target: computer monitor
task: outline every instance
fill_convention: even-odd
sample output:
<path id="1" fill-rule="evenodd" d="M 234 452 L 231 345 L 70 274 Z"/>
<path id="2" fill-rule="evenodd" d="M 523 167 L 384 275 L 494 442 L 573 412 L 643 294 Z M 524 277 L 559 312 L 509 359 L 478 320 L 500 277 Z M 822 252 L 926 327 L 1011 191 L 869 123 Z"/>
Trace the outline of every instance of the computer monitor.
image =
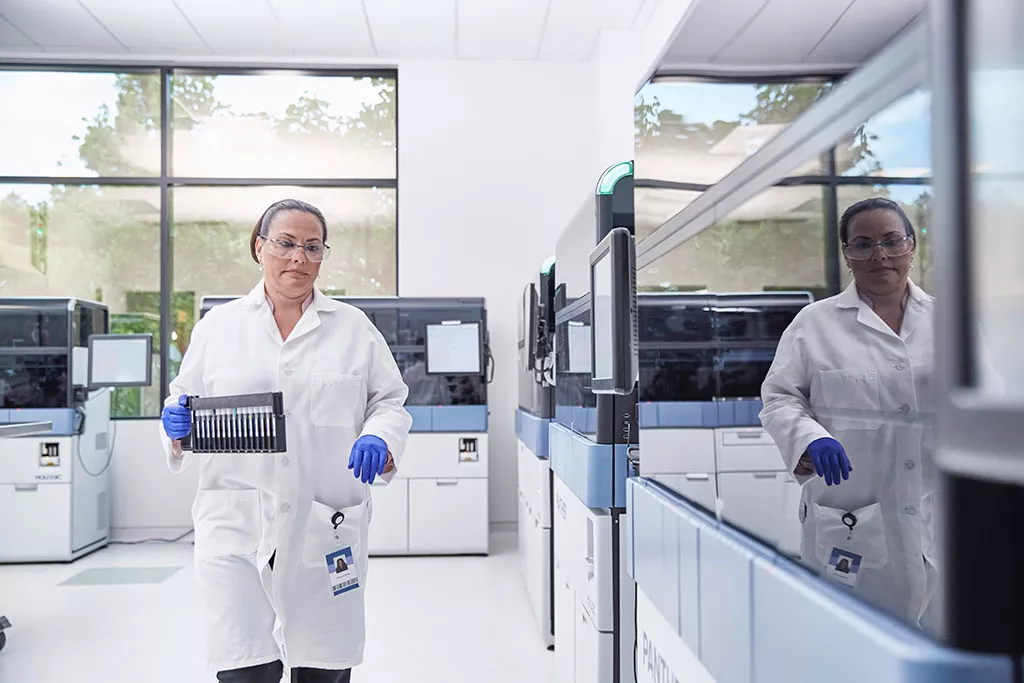
<path id="1" fill-rule="evenodd" d="M 451 321 L 438 324 L 426 324 L 426 369 L 428 375 L 483 375 L 483 345 L 481 325 L 477 322 L 464 323 L 460 321 Z"/>
<path id="2" fill-rule="evenodd" d="M 635 387 L 639 370 L 634 245 L 632 236 L 626 228 L 614 228 L 590 254 L 591 282 L 592 388 L 594 393 L 627 395 L 631 393 Z"/>
<path id="3" fill-rule="evenodd" d="M 520 356 L 522 369 L 528 371 L 536 368 L 537 344 L 539 335 L 538 326 L 538 297 L 535 285 L 531 282 L 524 289 L 519 316 L 519 334 L 521 354 Z"/>
<path id="4" fill-rule="evenodd" d="M 88 385 L 90 389 L 128 387 L 144 387 L 152 384 L 152 334 L 126 334 L 122 335 L 98 334 L 88 338 L 89 356 Z"/>

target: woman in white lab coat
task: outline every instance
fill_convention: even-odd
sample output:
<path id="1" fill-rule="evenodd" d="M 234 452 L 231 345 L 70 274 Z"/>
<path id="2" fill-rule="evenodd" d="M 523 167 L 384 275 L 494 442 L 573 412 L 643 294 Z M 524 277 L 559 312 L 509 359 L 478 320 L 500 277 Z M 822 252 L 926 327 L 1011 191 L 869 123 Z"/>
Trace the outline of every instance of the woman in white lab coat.
<path id="1" fill-rule="evenodd" d="M 250 244 L 252 256 L 261 266 L 264 278 L 243 298 L 214 308 L 196 325 L 162 417 L 170 468 L 177 473 L 195 456 L 180 448 L 180 440 L 189 430 L 189 415 L 181 396 L 215 396 L 282 391 L 287 422 L 287 454 L 200 455 L 199 490 L 193 507 L 196 573 L 204 614 L 209 665 L 220 681 L 235 683 L 279 683 L 286 661 L 296 682 L 343 683 L 350 680 L 350 669 L 361 662 L 364 642 L 364 595 L 367 565 L 367 535 L 371 512 L 369 485 L 377 475 L 389 480 L 395 473 L 412 421 L 403 406 L 408 390 L 384 339 L 361 311 L 326 297 L 314 286 L 324 257 L 328 254 L 326 221 L 315 207 L 293 199 L 272 204 L 255 225 Z"/>
<path id="2" fill-rule="evenodd" d="M 802 525 L 802 561 L 880 607 L 917 624 L 935 595 L 938 579 L 935 523 L 937 474 L 934 462 L 933 337 L 934 299 L 908 279 L 917 244 L 914 227 L 897 203 L 876 197 L 850 206 L 840 221 L 840 240 L 854 281 L 843 293 L 804 308 L 784 333 L 762 390 L 764 406 L 760 420 L 779 448 L 789 469 L 803 486 L 799 514 Z"/>

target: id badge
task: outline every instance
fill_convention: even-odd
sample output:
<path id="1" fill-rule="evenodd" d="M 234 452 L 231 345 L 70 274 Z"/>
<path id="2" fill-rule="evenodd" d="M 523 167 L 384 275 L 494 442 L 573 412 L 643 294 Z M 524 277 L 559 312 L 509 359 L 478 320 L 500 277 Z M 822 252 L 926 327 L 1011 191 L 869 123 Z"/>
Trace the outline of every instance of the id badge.
<path id="1" fill-rule="evenodd" d="M 862 556 L 843 549 L 833 547 L 826 569 L 827 576 L 837 581 L 852 588 L 856 586 L 858 580 L 862 562 Z"/>
<path id="2" fill-rule="evenodd" d="M 346 547 L 326 556 L 330 586 L 333 595 L 338 596 L 359 588 L 359 583 L 356 562 L 351 547 Z"/>

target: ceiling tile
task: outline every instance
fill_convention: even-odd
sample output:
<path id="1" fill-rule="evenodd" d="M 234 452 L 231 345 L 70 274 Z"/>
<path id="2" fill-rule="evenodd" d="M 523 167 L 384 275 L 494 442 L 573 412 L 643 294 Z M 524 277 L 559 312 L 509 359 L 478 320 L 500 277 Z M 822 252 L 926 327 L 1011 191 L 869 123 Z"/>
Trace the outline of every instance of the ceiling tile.
<path id="1" fill-rule="evenodd" d="M 291 54 L 291 46 L 288 42 L 285 30 L 278 20 L 271 7 L 265 0 L 188 0 L 176 0 L 177 5 L 209 46 L 216 54 L 237 54 L 268 55 Z"/>
<path id="2" fill-rule="evenodd" d="M 269 0 L 286 33 L 290 45 L 299 55 L 314 52 L 332 52 L 341 56 L 374 56 L 374 51 L 367 26 L 367 22 L 360 0 Z"/>
<path id="3" fill-rule="evenodd" d="M 588 0 L 552 0 L 539 56 L 543 60 L 555 61 L 568 60 L 585 60 L 589 58 L 596 44 L 601 28 L 597 14 Z"/>
<path id="4" fill-rule="evenodd" d="M 924 0 L 857 0 L 816 48 L 808 54 L 804 61 L 811 63 L 860 63 L 876 53 L 889 42 L 909 23 L 924 10 Z"/>
<path id="5" fill-rule="evenodd" d="M 136 0 L 132 3 L 121 0 L 81 0 L 82 4 L 127 47 L 133 51 L 159 52 L 172 50 L 185 52 L 196 51 L 202 53 L 210 52 L 199 36 L 171 0 Z"/>
<path id="6" fill-rule="evenodd" d="M 123 48 L 113 37 L 77 0 L 4 0 L 0 6 L 0 14 L 34 41 L 45 48 L 103 49 L 123 52 Z"/>
<path id="7" fill-rule="evenodd" d="M 437 58 L 455 58 L 455 0 L 364 0 L 369 19 L 371 32 L 379 55 L 385 57 Z"/>
<path id="8" fill-rule="evenodd" d="M 41 50 L 40 46 L 31 40 L 23 33 L 7 20 L 0 16 L 0 50 Z"/>
<path id="9" fill-rule="evenodd" d="M 683 26 L 663 59 L 664 64 L 676 64 L 680 63 L 693 64 L 707 63 L 732 40 L 757 13 L 766 5 L 768 0 L 733 0 L 729 2 L 718 0 L 696 0 L 683 21 Z"/>
<path id="10" fill-rule="evenodd" d="M 458 57 L 470 59 L 521 60 L 531 60 L 536 58 L 542 35 L 550 0 L 460 0 L 458 7 L 458 32 L 457 43 Z"/>
<path id="11" fill-rule="evenodd" d="M 714 62 L 724 64 L 787 65 L 800 63 L 850 6 L 853 0 L 771 0 L 731 42 L 715 55 Z"/>

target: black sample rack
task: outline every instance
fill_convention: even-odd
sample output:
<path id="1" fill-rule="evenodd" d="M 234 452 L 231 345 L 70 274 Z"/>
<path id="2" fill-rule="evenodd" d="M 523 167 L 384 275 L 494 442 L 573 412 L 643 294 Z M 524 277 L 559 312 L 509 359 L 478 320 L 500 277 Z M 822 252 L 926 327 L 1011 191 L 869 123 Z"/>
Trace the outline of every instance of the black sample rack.
<path id="1" fill-rule="evenodd" d="M 280 453 L 286 451 L 286 423 L 283 406 L 283 394 L 279 392 L 218 397 L 188 396 L 187 406 L 191 411 L 191 433 L 182 440 L 182 449 L 198 453 Z"/>

